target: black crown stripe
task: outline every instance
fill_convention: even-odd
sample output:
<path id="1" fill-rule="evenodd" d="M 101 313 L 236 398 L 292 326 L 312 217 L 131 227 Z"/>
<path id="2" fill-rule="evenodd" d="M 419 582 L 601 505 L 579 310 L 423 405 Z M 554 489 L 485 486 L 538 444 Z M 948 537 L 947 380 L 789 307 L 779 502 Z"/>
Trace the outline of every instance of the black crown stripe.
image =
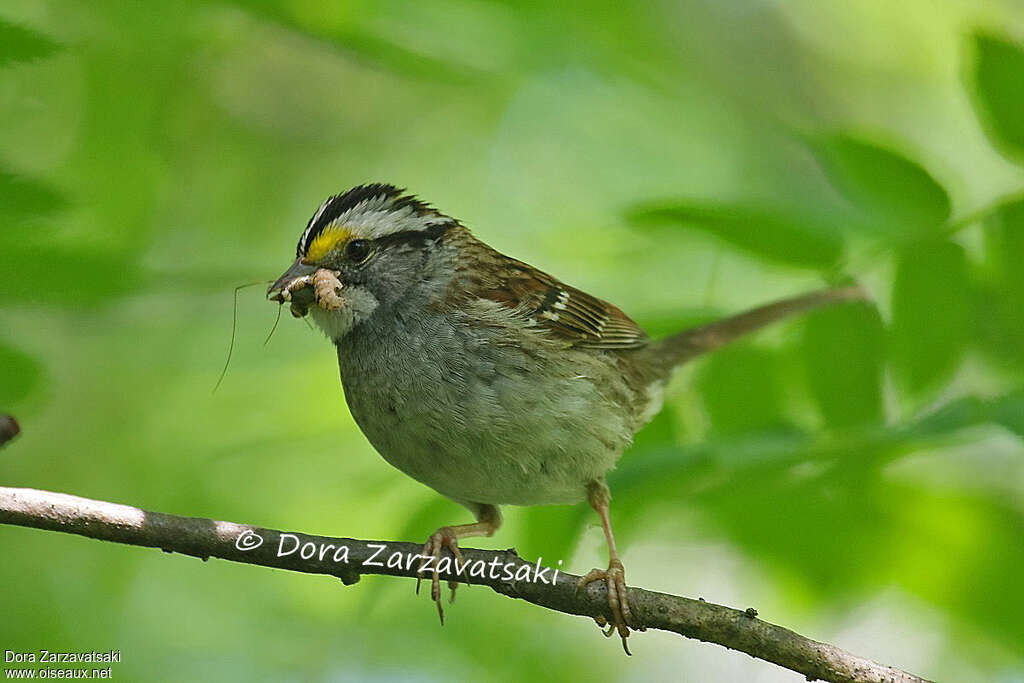
<path id="1" fill-rule="evenodd" d="M 309 246 L 324 229 L 341 215 L 364 201 L 383 196 L 392 200 L 390 210 L 400 210 L 410 206 L 417 215 L 436 213 L 429 205 L 413 196 L 402 194 L 406 191 L 391 184 L 374 183 L 354 187 L 343 193 L 330 197 L 310 220 L 297 245 L 296 256 L 300 257 L 307 253 Z"/>

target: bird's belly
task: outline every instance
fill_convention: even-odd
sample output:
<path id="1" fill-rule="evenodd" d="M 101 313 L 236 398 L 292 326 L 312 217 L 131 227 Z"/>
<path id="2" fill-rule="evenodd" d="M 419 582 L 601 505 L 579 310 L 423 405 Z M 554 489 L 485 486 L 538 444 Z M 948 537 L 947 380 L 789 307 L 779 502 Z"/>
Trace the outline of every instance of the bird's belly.
<path id="1" fill-rule="evenodd" d="M 422 362 L 416 363 L 416 372 L 398 362 L 373 365 L 362 363 L 347 365 L 339 352 L 347 402 L 358 425 L 376 449 L 390 464 L 448 497 L 461 502 L 526 505 L 575 503 L 585 498 L 586 484 L 605 475 L 632 438 L 632 430 L 618 405 L 601 394 L 590 377 L 568 371 L 562 376 L 531 372 L 525 359 L 516 371 L 498 371 L 485 362 L 471 362 L 454 368 L 452 363 L 435 363 L 424 375 Z"/>

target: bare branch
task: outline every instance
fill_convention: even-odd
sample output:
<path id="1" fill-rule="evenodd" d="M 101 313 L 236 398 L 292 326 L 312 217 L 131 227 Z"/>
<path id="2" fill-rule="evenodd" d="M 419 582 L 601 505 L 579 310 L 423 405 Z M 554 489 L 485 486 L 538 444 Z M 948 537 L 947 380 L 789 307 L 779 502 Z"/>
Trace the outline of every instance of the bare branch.
<path id="1" fill-rule="evenodd" d="M 334 575 L 351 585 L 363 574 L 415 577 L 422 561 L 419 545 L 404 542 L 369 541 L 284 532 L 247 525 L 144 511 L 139 508 L 39 490 L 0 487 L 0 523 L 64 532 L 102 540 L 179 552 L 205 560 L 211 557 L 314 574 Z M 925 679 L 851 654 L 829 644 L 813 641 L 789 630 L 758 619 L 753 609 L 737 610 L 707 602 L 630 587 L 628 596 L 635 618 L 649 628 L 665 630 L 740 651 L 805 675 L 810 680 L 888 683 L 919 682 Z M 487 551 L 462 548 L 466 562 L 456 580 L 470 584 L 485 585 L 502 594 L 567 614 L 608 618 L 608 603 L 603 582 L 595 582 L 577 594 L 577 576 L 523 561 L 514 550 Z"/>

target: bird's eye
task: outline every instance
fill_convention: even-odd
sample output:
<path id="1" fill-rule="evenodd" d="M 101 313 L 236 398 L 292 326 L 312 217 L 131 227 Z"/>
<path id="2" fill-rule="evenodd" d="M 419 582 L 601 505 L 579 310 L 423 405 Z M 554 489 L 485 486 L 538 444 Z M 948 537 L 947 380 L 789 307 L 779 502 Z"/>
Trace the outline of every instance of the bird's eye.
<path id="1" fill-rule="evenodd" d="M 348 259 L 356 263 L 360 263 L 367 259 L 371 250 L 370 244 L 367 240 L 357 239 L 349 242 L 345 248 L 345 254 Z"/>

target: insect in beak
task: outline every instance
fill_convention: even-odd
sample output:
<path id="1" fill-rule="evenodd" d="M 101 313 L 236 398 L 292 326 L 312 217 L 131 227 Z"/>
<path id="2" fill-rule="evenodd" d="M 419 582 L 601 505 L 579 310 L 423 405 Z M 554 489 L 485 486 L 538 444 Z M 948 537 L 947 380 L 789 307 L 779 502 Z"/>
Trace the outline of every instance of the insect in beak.
<path id="1" fill-rule="evenodd" d="M 312 286 L 312 277 L 317 269 L 314 265 L 307 263 L 300 256 L 291 265 L 267 290 L 268 299 L 282 304 L 292 301 L 292 296 L 296 291 Z"/>

